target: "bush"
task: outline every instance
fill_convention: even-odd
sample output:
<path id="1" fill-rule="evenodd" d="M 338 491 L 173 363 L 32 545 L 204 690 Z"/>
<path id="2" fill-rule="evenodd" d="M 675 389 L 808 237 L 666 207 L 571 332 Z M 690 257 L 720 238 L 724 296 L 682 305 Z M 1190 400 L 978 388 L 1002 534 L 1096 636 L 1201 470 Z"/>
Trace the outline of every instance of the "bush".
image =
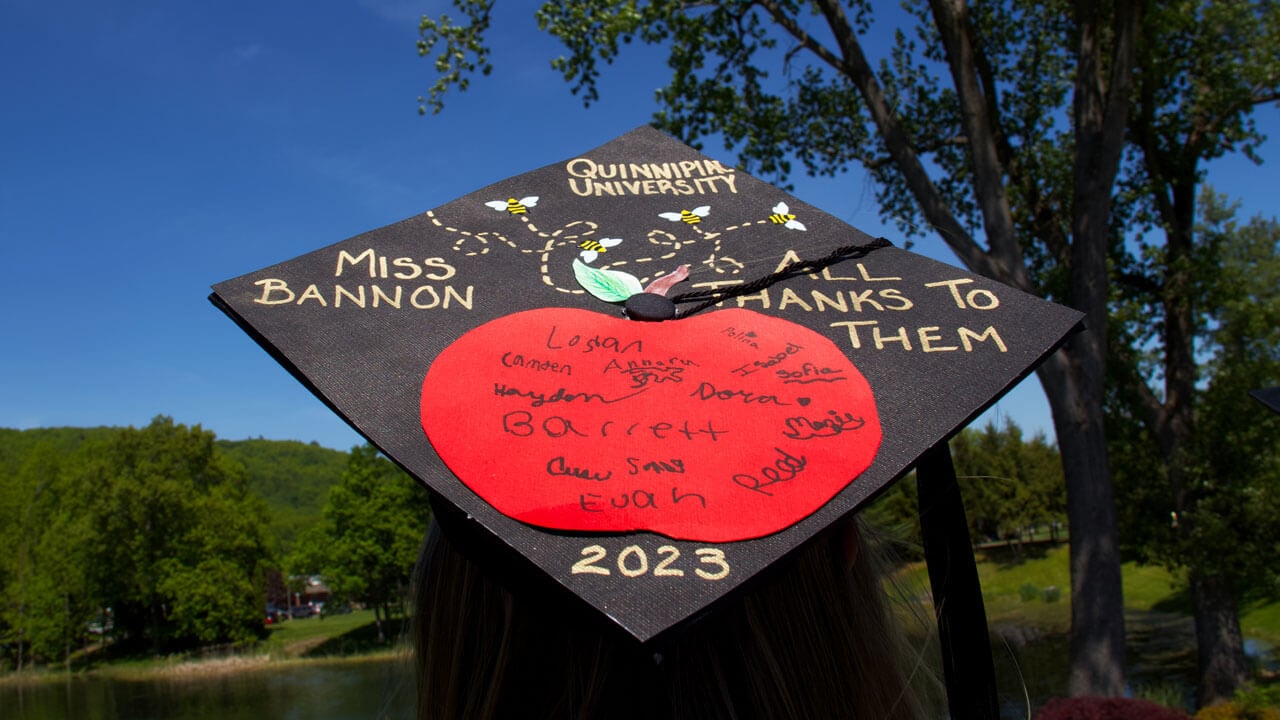
<path id="1" fill-rule="evenodd" d="M 1182 712 L 1144 700 L 1121 698 L 1078 697 L 1074 698 L 1055 698 L 1046 703 L 1035 716 L 1035 720 L 1188 720 L 1189 716 Z"/>
<path id="2" fill-rule="evenodd" d="M 1059 587 L 1055 586 L 1049 586 L 1044 589 L 1043 594 L 1044 602 L 1049 603 L 1057 602 L 1061 596 L 1061 591 Z"/>
<path id="3" fill-rule="evenodd" d="M 1019 589 L 1019 593 L 1020 597 L 1023 602 L 1030 602 L 1036 600 L 1040 595 L 1040 590 L 1034 583 L 1026 582 Z"/>
<path id="4" fill-rule="evenodd" d="M 1195 715 L 1195 720 L 1280 720 L 1280 710 L 1264 707 L 1251 707 L 1244 703 L 1236 701 L 1232 701 L 1203 708 Z"/>
<path id="5" fill-rule="evenodd" d="M 1263 686 L 1249 684 L 1237 690 L 1235 697 L 1232 701 L 1203 708 L 1195 715 L 1196 720 L 1280 720 L 1280 709 L 1276 709 L 1280 702 L 1280 686 L 1275 684 Z"/>

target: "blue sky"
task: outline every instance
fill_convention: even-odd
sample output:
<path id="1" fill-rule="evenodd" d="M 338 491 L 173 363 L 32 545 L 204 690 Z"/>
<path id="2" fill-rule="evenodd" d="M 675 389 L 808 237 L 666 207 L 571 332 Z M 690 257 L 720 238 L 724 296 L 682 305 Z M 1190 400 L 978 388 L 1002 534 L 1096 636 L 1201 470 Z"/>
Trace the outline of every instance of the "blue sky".
<path id="1" fill-rule="evenodd" d="M 157 413 L 213 430 L 222 438 L 297 439 L 346 450 L 362 440 L 205 300 L 210 285 L 421 212 L 504 177 L 562 160 L 647 122 L 654 108 L 652 91 L 666 80 L 661 54 L 634 46 L 603 78 L 601 102 L 586 110 L 547 64 L 559 47 L 537 31 L 528 5 L 509 4 L 493 30 L 495 73 L 450 99 L 443 115 L 419 118 L 416 100 L 431 82 L 431 65 L 416 57 L 417 17 L 441 13 L 444 2 L 387 0 L 170 3 L 127 1 L 0 0 L 0 291 L 0 427 L 144 425 Z M 880 223 L 871 188 L 856 171 L 834 180 L 795 179 L 796 195 L 873 234 L 900 235 Z M 1262 147 L 1262 168 L 1235 158 L 1211 166 L 1209 182 L 1243 204 L 1245 213 L 1274 215 L 1278 152 L 1274 141 Z M 1028 429 L 1052 430 L 1043 395 L 1033 377 L 995 408 Z M 935 240 L 923 240 L 915 249 L 947 262 L 956 262 Z M 1261 116 L 1264 131 L 1275 134 L 1280 116 L 1272 110 Z M 708 146 L 709 154 L 731 163 L 722 149 Z"/>

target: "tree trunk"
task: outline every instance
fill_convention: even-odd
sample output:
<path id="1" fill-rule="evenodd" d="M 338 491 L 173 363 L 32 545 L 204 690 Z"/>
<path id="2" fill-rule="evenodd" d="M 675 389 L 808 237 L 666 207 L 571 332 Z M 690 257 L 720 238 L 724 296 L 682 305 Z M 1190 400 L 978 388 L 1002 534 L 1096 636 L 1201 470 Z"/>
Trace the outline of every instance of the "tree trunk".
<path id="1" fill-rule="evenodd" d="M 1248 673 L 1233 586 L 1225 577 L 1194 574 L 1191 579 L 1191 593 L 1194 607 L 1199 675 L 1198 704 L 1204 706 L 1231 699 L 1236 689 L 1248 679 Z"/>
<path id="2" fill-rule="evenodd" d="M 1116 542 L 1115 515 L 1101 407 L 1081 384 L 1080 361 L 1068 353 L 1074 349 L 1080 355 L 1079 335 L 1041 365 L 1038 373 L 1051 407 L 1067 485 L 1067 509 L 1070 530 L 1071 634 L 1068 694 L 1073 695 L 1121 696 L 1124 684 L 1124 623 L 1119 551 Z M 1100 367 L 1102 358 L 1085 358 Z"/>

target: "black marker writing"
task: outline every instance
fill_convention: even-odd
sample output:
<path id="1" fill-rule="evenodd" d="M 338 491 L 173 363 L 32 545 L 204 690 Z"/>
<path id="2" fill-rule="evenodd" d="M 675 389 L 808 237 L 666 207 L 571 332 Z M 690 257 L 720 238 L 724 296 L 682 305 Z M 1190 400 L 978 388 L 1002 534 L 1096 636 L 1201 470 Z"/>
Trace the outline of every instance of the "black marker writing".
<path id="1" fill-rule="evenodd" d="M 609 479 L 612 475 L 612 471 L 606 471 L 602 473 L 569 465 L 563 456 L 558 456 L 548 461 L 546 468 L 547 474 L 553 476 L 568 476 L 591 481 L 602 482 Z"/>
<path id="2" fill-rule="evenodd" d="M 597 350 L 606 350 L 621 354 L 634 351 L 641 352 L 643 347 L 642 340 L 635 340 L 625 343 L 612 336 L 602 336 L 598 335 L 587 337 L 575 334 L 567 337 L 556 338 L 557 326 L 553 325 L 545 342 L 546 347 L 552 350 L 577 349 L 584 353 L 591 353 Z"/>
<path id="3" fill-rule="evenodd" d="M 568 392 L 563 386 L 550 395 L 534 390 L 524 390 L 499 383 L 494 383 L 494 395 L 502 397 L 513 396 L 522 397 L 530 399 L 530 406 L 536 408 L 547 404 L 579 402 L 584 403 L 597 402 L 610 405 L 639 395 L 643 390 L 619 397 L 610 399 L 598 393 L 580 392 Z"/>
<path id="4" fill-rule="evenodd" d="M 779 448 L 774 448 L 778 454 L 772 466 L 764 466 L 759 473 L 764 479 L 762 480 L 753 475 L 742 473 L 734 475 L 732 479 L 737 484 L 745 488 L 771 497 L 773 493 L 763 489 L 775 484 L 790 481 L 806 468 L 808 459 L 804 456 L 796 457 Z"/>
<path id="5" fill-rule="evenodd" d="M 722 400 L 740 400 L 745 404 L 778 405 L 791 405 L 791 403 L 780 400 L 777 396 L 758 394 L 744 390 L 720 390 L 710 383 L 703 381 L 699 386 L 690 396 L 703 400 L 717 399 Z"/>
<path id="6" fill-rule="evenodd" d="M 780 369 L 775 371 L 775 375 L 783 380 L 783 384 L 807 384 L 815 382 L 834 382 L 843 381 L 847 379 L 842 368 L 819 367 L 811 363 L 805 363 L 797 370 Z"/>
<path id="7" fill-rule="evenodd" d="M 788 418 L 785 422 L 786 429 L 782 432 L 785 437 L 800 440 L 807 440 L 817 438 L 835 437 L 845 432 L 861 429 L 865 424 L 865 420 L 861 417 L 856 417 L 849 413 L 841 415 L 832 409 L 826 416 L 814 418 L 799 416 Z"/>
<path id="8" fill-rule="evenodd" d="M 672 473 L 684 474 L 685 470 L 684 460 L 677 458 L 672 458 L 665 460 L 652 460 L 644 463 L 640 458 L 628 457 L 626 461 L 629 467 L 629 475 L 637 475 L 642 471 L 655 474 Z"/>

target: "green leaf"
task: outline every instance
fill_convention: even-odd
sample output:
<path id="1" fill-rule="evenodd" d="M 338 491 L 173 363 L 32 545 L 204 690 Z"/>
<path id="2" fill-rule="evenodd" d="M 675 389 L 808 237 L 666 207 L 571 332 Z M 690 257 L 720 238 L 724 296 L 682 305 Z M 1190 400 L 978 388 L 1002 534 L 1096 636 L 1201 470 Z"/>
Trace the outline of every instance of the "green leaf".
<path id="1" fill-rule="evenodd" d="M 631 274 L 619 271 L 596 268 L 574 259 L 573 268 L 578 283 L 592 295 L 607 302 L 622 302 L 631 296 L 643 292 L 640 281 Z"/>

